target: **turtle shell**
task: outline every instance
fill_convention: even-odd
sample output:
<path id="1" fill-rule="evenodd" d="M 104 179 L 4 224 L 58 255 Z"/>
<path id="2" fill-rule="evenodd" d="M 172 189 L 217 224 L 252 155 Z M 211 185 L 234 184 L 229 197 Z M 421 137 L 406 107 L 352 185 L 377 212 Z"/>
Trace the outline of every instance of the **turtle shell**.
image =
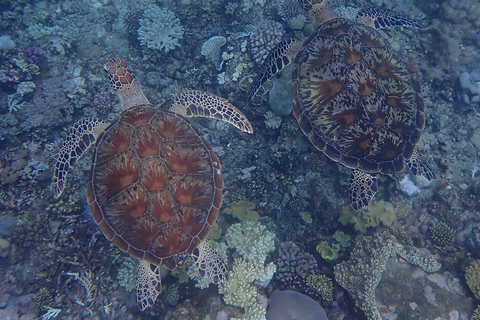
<path id="1" fill-rule="evenodd" d="M 409 71 L 407 67 L 398 57 L 395 51 L 379 32 L 367 26 L 351 21 L 338 18 L 320 25 L 304 43 L 295 58 L 292 75 L 293 85 L 292 92 L 294 112 L 302 130 L 315 146 L 330 158 L 350 168 L 356 168 L 370 173 L 381 172 L 389 174 L 402 171 L 404 167 L 404 159 L 410 159 L 419 140 L 424 124 L 424 107 L 420 86 Z"/>
<path id="2" fill-rule="evenodd" d="M 94 219 L 105 235 L 110 240 L 122 250 L 137 258 L 172 269 L 182 265 L 185 260 L 208 234 L 217 217 L 222 200 L 223 180 L 220 171 L 220 163 L 208 142 L 203 139 L 183 116 L 174 113 L 156 109 L 148 105 L 140 105 L 127 110 L 101 134 L 95 146 L 87 193 L 88 200 Z"/>

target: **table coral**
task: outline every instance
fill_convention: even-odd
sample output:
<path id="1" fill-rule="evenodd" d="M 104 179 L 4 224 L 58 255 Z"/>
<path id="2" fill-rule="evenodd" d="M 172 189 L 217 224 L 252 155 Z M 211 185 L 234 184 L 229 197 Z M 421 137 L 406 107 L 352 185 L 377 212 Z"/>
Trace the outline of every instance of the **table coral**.
<path id="1" fill-rule="evenodd" d="M 386 267 L 387 260 L 396 253 L 409 262 L 419 266 L 426 272 L 435 272 L 442 266 L 430 255 L 424 254 L 417 250 L 408 248 L 401 245 L 393 235 L 387 231 L 370 236 L 366 236 L 359 239 L 355 244 L 349 260 L 341 262 L 334 267 L 335 278 L 339 284 L 347 290 L 354 298 L 357 306 L 364 311 L 368 319 L 380 320 L 382 318 L 377 308 L 375 296 L 375 290 L 379 283 L 382 275 Z"/>

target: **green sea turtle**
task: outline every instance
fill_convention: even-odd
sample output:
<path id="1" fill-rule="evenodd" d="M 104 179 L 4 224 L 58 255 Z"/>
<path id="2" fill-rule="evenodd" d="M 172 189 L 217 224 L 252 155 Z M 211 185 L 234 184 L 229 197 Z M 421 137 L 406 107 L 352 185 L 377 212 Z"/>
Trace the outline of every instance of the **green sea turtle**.
<path id="1" fill-rule="evenodd" d="M 183 265 L 188 257 L 192 256 L 201 275 L 216 284 L 226 279 L 227 273 L 224 263 L 208 244 L 204 241 L 215 222 L 222 202 L 223 179 L 219 160 L 208 142 L 200 136 L 185 117 L 207 117 L 226 121 L 246 132 L 252 133 L 252 126 L 242 113 L 225 99 L 200 91 L 185 91 L 178 95 L 169 111 L 157 109 L 147 100 L 131 70 L 121 58 L 108 60 L 104 66 L 111 84 L 120 97 L 123 112 L 110 124 L 95 118 L 81 119 L 69 129 L 56 159 L 52 184 L 54 196 L 60 197 L 64 189 L 68 172 L 90 146 L 94 145 L 94 152 L 87 190 L 87 197 L 94 221 L 98 224 L 104 235 L 118 247 L 141 261 L 136 282 L 137 303 L 142 310 L 153 304 L 161 290 L 159 267 L 163 266 L 172 270 Z"/>
<path id="2" fill-rule="evenodd" d="M 333 160 L 354 169 L 350 191 L 351 205 L 356 211 L 367 206 L 377 191 L 377 173 L 392 174 L 403 171 L 405 161 L 414 175 L 422 175 L 431 181 L 436 176 L 431 168 L 415 151 L 424 127 L 424 106 L 420 85 L 404 63 L 400 60 L 392 47 L 376 29 L 398 26 L 405 26 L 425 29 L 423 25 L 398 13 L 385 9 L 369 6 L 359 10 L 355 21 L 337 17 L 328 5 L 327 0 L 299 0 L 308 12 L 316 30 L 303 42 L 288 40 L 281 42 L 268 56 L 250 91 L 248 98 L 249 102 L 262 86 L 293 61 L 292 83 L 293 112 L 303 132 L 316 148 Z"/>

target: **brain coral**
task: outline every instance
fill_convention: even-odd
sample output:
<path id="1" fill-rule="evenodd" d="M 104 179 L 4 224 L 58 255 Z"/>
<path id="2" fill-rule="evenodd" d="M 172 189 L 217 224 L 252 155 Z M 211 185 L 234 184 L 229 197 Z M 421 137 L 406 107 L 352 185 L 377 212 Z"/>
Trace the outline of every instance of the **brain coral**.
<path id="1" fill-rule="evenodd" d="M 165 53 L 173 49 L 177 46 L 180 46 L 178 40 L 183 38 L 183 28 L 180 23 L 180 20 L 176 17 L 174 13 L 167 9 L 161 8 L 152 4 L 144 11 L 144 18 L 140 20 L 140 27 L 138 31 L 139 37 L 141 44 L 153 49 L 164 50 Z"/>

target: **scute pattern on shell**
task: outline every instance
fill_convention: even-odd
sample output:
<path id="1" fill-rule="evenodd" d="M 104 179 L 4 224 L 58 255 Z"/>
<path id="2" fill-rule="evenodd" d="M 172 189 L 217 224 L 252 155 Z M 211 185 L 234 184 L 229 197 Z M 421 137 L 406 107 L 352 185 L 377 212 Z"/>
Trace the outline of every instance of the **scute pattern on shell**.
<path id="1" fill-rule="evenodd" d="M 320 26 L 316 30 L 305 42 L 294 60 L 293 81 L 293 91 L 294 113 L 303 131 L 316 147 L 333 160 L 341 163 L 350 168 L 357 168 L 370 173 L 381 172 L 389 174 L 402 171 L 404 167 L 404 159 L 410 159 L 417 143 L 424 125 L 424 108 L 420 87 L 403 62 L 399 60 L 394 50 L 378 31 L 364 25 L 343 19 L 334 19 Z"/>
<path id="2" fill-rule="evenodd" d="M 87 195 L 94 219 L 108 238 L 121 249 L 137 258 L 172 269 L 182 265 L 186 259 L 206 236 L 216 220 L 221 203 L 221 194 L 223 186 L 219 160 L 209 145 L 182 116 L 168 111 L 158 110 L 148 105 L 140 105 L 127 110 L 101 135 L 95 148 Z"/>

